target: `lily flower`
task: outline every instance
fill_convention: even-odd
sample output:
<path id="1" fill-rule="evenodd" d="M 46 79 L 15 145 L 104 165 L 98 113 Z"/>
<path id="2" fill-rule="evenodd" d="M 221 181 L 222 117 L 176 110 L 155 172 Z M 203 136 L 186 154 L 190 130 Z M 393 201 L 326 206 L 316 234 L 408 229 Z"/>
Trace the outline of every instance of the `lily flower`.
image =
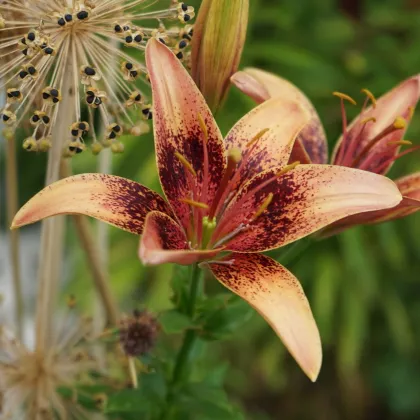
<path id="1" fill-rule="evenodd" d="M 288 164 L 295 138 L 311 118 L 298 103 L 287 98 L 278 98 L 265 102 L 245 116 L 233 127 L 224 140 L 200 91 L 174 54 L 161 43 L 150 40 L 146 50 L 146 58 L 153 94 L 155 147 L 160 180 L 167 201 L 143 185 L 121 177 L 102 174 L 85 174 L 70 177 L 52 184 L 36 195 L 17 213 L 11 228 L 19 227 L 58 214 L 85 214 L 141 236 L 139 256 L 144 264 L 176 263 L 185 265 L 197 263 L 208 267 L 222 284 L 251 304 L 270 324 L 310 379 L 315 380 L 320 370 L 322 355 L 319 333 L 307 300 L 299 282 L 286 268 L 260 252 L 280 247 L 304 237 L 344 217 L 357 213 L 395 207 L 402 198 L 394 183 L 382 176 L 349 168 L 326 165 L 301 165 L 297 162 Z"/>
<path id="2" fill-rule="evenodd" d="M 348 125 L 346 116 L 344 102 L 347 101 L 355 105 L 354 99 L 347 95 L 339 92 L 333 93 L 340 98 L 343 122 L 343 134 L 339 139 L 332 154 L 331 164 L 360 169 L 382 175 L 386 175 L 396 160 L 420 148 L 416 146 L 400 151 L 401 147 L 411 145 L 410 141 L 404 140 L 404 136 L 414 112 L 415 107 L 420 97 L 420 74 L 406 80 L 377 100 L 368 89 L 361 89 L 366 97 L 361 113 Z M 294 155 L 299 155 L 301 162 L 306 151 L 307 162 L 327 163 L 327 144 L 322 124 L 312 104 L 298 88 L 288 81 L 273 74 L 250 68 L 235 74 L 231 80 L 238 88 L 259 103 L 274 97 L 284 96 L 293 97 L 311 112 L 312 118 L 311 123 L 300 133 L 299 142 L 295 142 Z M 358 224 L 369 224 L 382 222 L 404 217 L 420 209 L 420 172 L 396 180 L 395 182 L 403 196 L 403 200 L 396 207 L 384 210 L 368 212 L 343 219 L 335 223 L 324 232 L 329 234 L 338 232 Z"/>

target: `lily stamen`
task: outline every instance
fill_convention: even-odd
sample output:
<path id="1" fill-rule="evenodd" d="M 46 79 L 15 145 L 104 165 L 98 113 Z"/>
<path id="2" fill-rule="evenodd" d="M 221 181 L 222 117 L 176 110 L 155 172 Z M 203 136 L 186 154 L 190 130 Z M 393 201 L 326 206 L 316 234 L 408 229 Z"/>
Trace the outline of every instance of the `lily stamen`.
<path id="1" fill-rule="evenodd" d="M 365 88 L 360 90 L 362 91 L 361 92 L 365 94 L 370 100 L 374 109 L 375 107 L 376 109 L 377 101 L 375 97 L 371 91 Z"/>
<path id="2" fill-rule="evenodd" d="M 268 207 L 271 203 L 273 199 L 273 193 L 269 193 L 267 197 L 266 197 L 264 201 L 259 208 L 253 217 L 252 220 L 256 220 Z"/>
<path id="3" fill-rule="evenodd" d="M 204 119 L 200 113 L 198 115 L 198 119 L 201 130 L 203 134 L 204 143 L 207 144 L 208 140 L 208 130 L 206 125 Z"/>
<path id="4" fill-rule="evenodd" d="M 401 140 L 399 141 L 391 141 L 386 144 L 391 145 L 395 145 L 400 146 L 406 145 L 410 145 L 414 144 L 410 141 L 406 140 Z"/>
<path id="5" fill-rule="evenodd" d="M 217 242 L 213 245 L 213 248 L 218 248 L 222 245 L 229 241 L 249 227 L 248 225 L 244 225 L 242 222 L 237 228 L 222 238 Z"/>
<path id="6" fill-rule="evenodd" d="M 375 117 L 369 117 L 367 118 L 366 118 L 362 120 L 361 121 L 362 124 L 367 124 L 369 122 L 373 122 L 375 123 L 377 121 Z"/>
<path id="7" fill-rule="evenodd" d="M 276 175 L 276 177 L 279 177 L 294 169 L 299 165 L 300 165 L 300 161 L 296 161 L 292 163 L 287 165 L 279 171 Z"/>
<path id="8" fill-rule="evenodd" d="M 179 152 L 175 152 L 175 155 L 180 162 L 181 162 L 185 169 L 189 172 L 195 177 L 197 177 L 197 174 L 191 163 L 180 153 Z"/>
<path id="9" fill-rule="evenodd" d="M 335 92 L 334 90 L 333 95 L 343 100 L 345 100 L 349 102 L 354 105 L 357 105 L 357 102 L 350 96 L 344 93 L 336 91 Z"/>
<path id="10" fill-rule="evenodd" d="M 258 141 L 263 135 L 269 131 L 269 128 L 265 128 L 259 132 L 246 144 L 246 148 L 248 148 L 252 146 L 253 145 L 258 142 Z"/>
<path id="11" fill-rule="evenodd" d="M 210 207 L 205 203 L 204 203 L 197 201 L 192 200 L 187 198 L 182 198 L 184 199 L 180 199 L 180 201 L 193 207 L 194 207 L 207 210 Z"/>

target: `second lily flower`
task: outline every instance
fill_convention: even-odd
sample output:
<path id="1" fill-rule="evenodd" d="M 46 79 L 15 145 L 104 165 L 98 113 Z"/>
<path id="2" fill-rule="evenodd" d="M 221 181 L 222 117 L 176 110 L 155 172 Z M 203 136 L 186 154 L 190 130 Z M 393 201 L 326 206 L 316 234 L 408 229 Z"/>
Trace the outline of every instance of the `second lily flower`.
<path id="1" fill-rule="evenodd" d="M 259 252 L 280 247 L 312 233 L 344 217 L 363 212 L 394 207 L 401 201 L 401 195 L 393 182 L 382 176 L 350 168 L 326 165 L 301 165 L 297 162 L 288 163 L 296 137 L 312 116 L 294 100 L 279 98 L 268 101 L 253 110 L 235 125 L 224 140 L 203 97 L 189 75 L 171 51 L 159 42 L 151 40 L 147 46 L 146 57 L 153 93 L 156 154 L 161 184 L 168 201 L 149 189 L 133 181 L 105 174 L 86 174 L 67 178 L 48 187 L 31 199 L 16 215 L 12 227 L 18 227 L 57 214 L 79 213 L 94 217 L 141 236 L 139 255 L 144 264 L 178 263 L 189 264 L 200 262 L 208 267 L 223 285 L 250 303 L 270 324 L 309 377 L 315 381 L 320 369 L 322 356 L 319 334 L 307 300 L 297 279 L 284 267 Z"/>

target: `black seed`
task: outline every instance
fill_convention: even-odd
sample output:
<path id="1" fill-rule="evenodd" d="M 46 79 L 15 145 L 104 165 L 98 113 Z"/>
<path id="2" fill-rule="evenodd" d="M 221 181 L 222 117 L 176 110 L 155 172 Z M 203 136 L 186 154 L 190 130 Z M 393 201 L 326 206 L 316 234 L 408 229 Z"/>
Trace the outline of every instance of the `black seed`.
<path id="1" fill-rule="evenodd" d="M 126 25 L 126 26 L 123 27 L 123 30 L 126 31 L 130 30 L 130 27 Z"/>
<path id="2" fill-rule="evenodd" d="M 49 124 L 50 120 L 50 117 L 46 116 L 43 116 L 43 119 L 42 117 L 44 124 Z"/>
<path id="3" fill-rule="evenodd" d="M 93 68 L 89 67 L 85 67 L 85 70 L 84 71 L 87 76 L 92 76 L 96 75 L 96 71 Z"/>
<path id="4" fill-rule="evenodd" d="M 98 97 L 96 97 L 94 102 L 96 106 L 97 104 L 98 106 L 102 104 L 102 99 Z"/>
<path id="5" fill-rule="evenodd" d="M 8 92 L 7 95 L 9 98 L 12 98 L 13 96 L 12 92 Z"/>
<path id="6" fill-rule="evenodd" d="M 26 149 L 29 150 L 32 148 L 32 143 L 31 145 L 30 143 L 26 145 Z"/>
<path id="7" fill-rule="evenodd" d="M 77 149 L 75 147 L 71 146 L 69 146 L 69 151 L 73 152 Z"/>
<path id="8" fill-rule="evenodd" d="M 115 32 L 120 33 L 122 30 L 121 26 L 117 24 L 114 28 Z"/>
<path id="9" fill-rule="evenodd" d="M 116 134 L 113 130 L 109 135 L 108 138 L 111 139 L 115 139 L 117 135 Z"/>
<path id="10" fill-rule="evenodd" d="M 178 53 L 177 51 L 176 57 L 181 60 L 182 60 L 184 56 L 183 55 L 183 54 L 180 50 Z"/>
<path id="11" fill-rule="evenodd" d="M 21 41 L 22 44 L 26 45 L 26 38 L 22 38 Z"/>
<path id="12" fill-rule="evenodd" d="M 89 90 L 89 91 L 86 92 L 86 95 L 89 96 L 93 96 L 96 94 L 94 92 Z"/>
<path id="13" fill-rule="evenodd" d="M 80 132 L 76 129 L 72 129 L 71 131 L 71 135 L 74 137 L 78 137 L 79 133 Z"/>
<path id="14" fill-rule="evenodd" d="M 36 68 L 32 66 L 31 65 L 28 69 L 29 74 L 34 75 L 36 72 Z"/>
<path id="15" fill-rule="evenodd" d="M 166 43 L 164 39 L 163 38 L 159 38 L 159 40 L 162 44 L 166 45 Z"/>
<path id="16" fill-rule="evenodd" d="M 63 26 L 67 23 L 66 22 L 64 18 L 60 18 L 57 23 L 59 24 L 57 25 Z"/>
<path id="17" fill-rule="evenodd" d="M 185 14 L 183 18 L 185 22 L 188 22 L 191 18 L 191 16 L 187 14 Z"/>
<path id="18" fill-rule="evenodd" d="M 37 115 L 33 115 L 32 120 L 34 123 L 37 123 L 40 119 L 41 118 Z"/>
<path id="19" fill-rule="evenodd" d="M 79 124 L 79 130 L 85 131 L 86 129 L 86 124 L 83 122 Z"/>
<path id="20" fill-rule="evenodd" d="M 121 131 L 121 127 L 118 125 L 116 125 L 113 127 L 113 131 L 116 133 L 117 133 Z"/>
<path id="21" fill-rule="evenodd" d="M 133 68 L 133 64 L 131 63 L 126 63 L 125 67 L 126 67 L 127 70 L 131 70 Z"/>
<path id="22" fill-rule="evenodd" d="M 49 94 L 45 92 L 42 94 L 44 100 L 45 98 L 45 100 L 49 98 L 50 98 L 50 94 Z"/>
<path id="23" fill-rule="evenodd" d="M 189 32 L 189 35 L 192 36 L 193 36 L 194 30 L 192 27 Z"/>
<path id="24" fill-rule="evenodd" d="M 22 49 L 22 54 L 26 56 L 28 53 L 28 49 L 24 49 L 23 51 Z"/>
<path id="25" fill-rule="evenodd" d="M 12 91 L 11 94 L 13 97 L 18 98 L 20 95 L 20 91 L 16 90 L 14 91 Z"/>
<path id="26" fill-rule="evenodd" d="M 41 46 L 40 48 L 43 49 L 45 49 L 47 46 L 48 45 L 44 42 Z"/>
<path id="27" fill-rule="evenodd" d="M 95 98 L 94 96 L 87 96 L 86 101 L 88 104 L 92 104 Z"/>
<path id="28" fill-rule="evenodd" d="M 182 10 L 185 12 L 188 10 L 188 6 L 184 3 L 182 3 L 181 6 Z"/>
<path id="29" fill-rule="evenodd" d="M 10 117 L 4 114 L 3 113 L 2 119 L 3 117 L 3 121 L 7 121 L 11 118 Z"/>
<path id="30" fill-rule="evenodd" d="M 132 78 L 136 78 L 138 76 L 138 72 L 134 70 L 132 71 L 130 71 L 130 75 Z"/>
<path id="31" fill-rule="evenodd" d="M 58 103 L 59 101 L 59 99 L 57 98 L 53 98 L 53 103 Z"/>
<path id="32" fill-rule="evenodd" d="M 141 99 L 141 94 L 139 94 L 133 99 L 137 102 L 139 102 Z"/>
<path id="33" fill-rule="evenodd" d="M 185 39 L 189 40 L 190 41 L 191 40 L 191 36 L 187 34 L 183 34 L 182 38 Z"/>
<path id="34" fill-rule="evenodd" d="M 145 116 L 146 115 L 150 112 L 150 108 L 146 108 L 142 110 L 142 112 Z"/>
<path id="35" fill-rule="evenodd" d="M 27 37 L 30 41 L 34 41 L 36 37 L 34 32 L 29 32 Z"/>
<path id="36" fill-rule="evenodd" d="M 78 154 L 82 152 L 84 150 L 80 148 L 76 148 L 76 153 Z"/>
<path id="37" fill-rule="evenodd" d="M 83 20 L 87 18 L 88 18 L 89 15 L 87 11 L 81 11 L 77 13 L 77 17 L 79 20 Z"/>
<path id="38" fill-rule="evenodd" d="M 64 17 L 66 21 L 67 22 L 71 22 L 73 20 L 73 16 L 70 14 L 66 14 Z"/>
<path id="39" fill-rule="evenodd" d="M 44 50 L 45 54 L 49 55 L 53 54 L 54 51 L 53 48 L 49 47 L 46 47 Z"/>
<path id="40" fill-rule="evenodd" d="M 136 35 L 134 39 L 136 43 L 137 42 L 140 43 L 143 39 L 143 37 L 142 36 L 138 34 L 139 35 Z"/>
<path id="41" fill-rule="evenodd" d="M 181 40 L 183 41 L 180 41 L 178 46 L 179 46 L 180 49 L 182 49 L 186 47 L 187 46 L 187 42 L 185 40 Z"/>
<path id="42" fill-rule="evenodd" d="M 151 110 L 148 115 L 148 119 L 151 120 L 153 118 L 153 114 Z"/>
<path id="43" fill-rule="evenodd" d="M 59 95 L 59 93 L 57 89 L 51 89 L 50 93 L 52 97 L 53 96 L 54 97 L 58 97 Z"/>
<path id="44" fill-rule="evenodd" d="M 125 40 L 126 43 L 132 43 L 133 41 L 133 37 L 130 35 L 126 37 Z"/>

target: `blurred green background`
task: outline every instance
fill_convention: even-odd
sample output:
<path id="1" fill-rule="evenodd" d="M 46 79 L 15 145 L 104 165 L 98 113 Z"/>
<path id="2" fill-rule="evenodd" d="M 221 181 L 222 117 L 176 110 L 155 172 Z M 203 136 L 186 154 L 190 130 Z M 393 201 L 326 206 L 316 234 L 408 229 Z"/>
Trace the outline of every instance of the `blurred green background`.
<path id="1" fill-rule="evenodd" d="M 288 266 L 301 281 L 310 301 L 321 332 L 324 351 L 323 367 L 318 381 L 312 385 L 285 350 L 282 343 L 256 313 L 228 340 L 211 344 L 199 363 L 209 369 L 222 361 L 227 372 L 226 387 L 230 399 L 246 413 L 246 418 L 254 420 L 283 419 L 294 420 L 317 419 L 420 419 L 420 213 L 396 222 L 370 227 L 359 227 L 333 238 L 313 244 Z M 314 103 L 326 128 L 331 148 L 340 133 L 341 120 L 338 100 L 330 94 L 336 89 L 361 100 L 360 88 L 369 88 L 377 97 L 405 78 L 420 72 L 420 0 L 251 0 L 249 32 L 241 66 L 256 66 L 288 78 L 303 90 Z M 124 311 L 146 306 L 157 313 L 170 307 L 170 280 L 174 267 L 143 268 L 137 258 L 138 237 L 111 228 L 111 249 L 109 261 L 112 287 Z M 154 189 L 159 189 L 154 159 L 152 135 L 139 138 L 125 137 L 126 153 L 113 157 L 113 173 L 136 180 Z M 65 291 L 74 293 L 89 302 L 90 277 L 82 252 L 71 233 L 68 238 L 67 267 L 71 281 L 66 283 Z M 42 187 L 46 156 L 24 153 L 19 148 L 20 199 L 22 204 Z M 224 133 L 255 104 L 236 90 L 232 89 L 228 100 L 217 119 Z M 414 154 L 400 160 L 391 171 L 391 178 L 420 170 L 419 154 Z M 94 172 L 97 160 L 88 151 L 72 160 L 74 172 Z M 420 116 L 417 112 L 407 135 L 408 139 L 415 141 L 420 137 Z M 205 283 L 208 290 L 220 290 L 215 281 Z M 357 115 L 358 107 L 347 107 L 351 116 Z M 198 6 L 200 1 L 190 1 L 191 5 Z"/>

